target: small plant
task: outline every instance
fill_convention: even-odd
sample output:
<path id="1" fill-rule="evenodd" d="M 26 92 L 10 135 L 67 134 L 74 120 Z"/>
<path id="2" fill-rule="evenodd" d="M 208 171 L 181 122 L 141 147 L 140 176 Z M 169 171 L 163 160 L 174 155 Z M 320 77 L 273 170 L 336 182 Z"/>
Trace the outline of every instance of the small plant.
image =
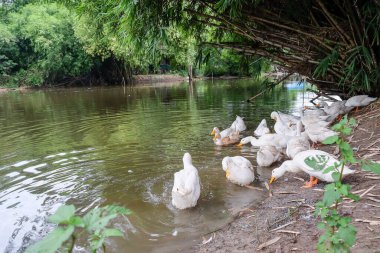
<path id="1" fill-rule="evenodd" d="M 359 201 L 359 196 L 355 195 L 350 192 L 351 188 L 349 184 L 342 183 L 343 170 L 345 165 L 349 163 L 351 164 L 356 163 L 362 164 L 362 169 L 372 171 L 375 173 L 380 174 L 380 165 L 370 161 L 362 160 L 358 161 L 355 159 L 353 151 L 350 145 L 344 138 L 352 133 L 352 127 L 356 125 L 356 121 L 352 117 L 349 121 L 346 115 L 341 121 L 333 126 L 332 129 L 340 133 L 340 136 L 333 136 L 326 139 L 323 143 L 326 144 L 336 144 L 340 150 L 341 156 L 340 162 L 324 169 L 323 173 L 328 173 L 333 171 L 332 176 L 335 182 L 325 186 L 325 191 L 322 201 L 317 202 L 315 214 L 316 215 L 321 217 L 321 221 L 317 226 L 319 229 L 324 230 L 324 233 L 319 239 L 317 248 L 318 252 L 349 252 L 356 240 L 356 229 L 351 223 L 351 217 L 341 216 L 338 209 L 339 205 L 343 200 L 343 198 L 349 198 L 355 201 Z"/>
<path id="2" fill-rule="evenodd" d="M 53 253 L 61 248 L 65 248 L 65 252 L 72 252 L 76 241 L 76 238 L 84 232 L 87 232 L 89 241 L 91 248 L 91 252 L 95 252 L 101 247 L 103 248 L 103 252 L 105 252 L 104 240 L 108 237 L 119 236 L 123 236 L 123 234 L 120 230 L 113 228 L 108 228 L 106 227 L 110 220 L 117 217 L 119 215 L 127 215 L 131 213 L 130 211 L 122 207 L 111 205 L 93 209 L 82 217 L 75 215 L 75 209 L 74 205 L 64 205 L 59 207 L 55 214 L 51 215 L 48 219 L 49 221 L 58 225 L 55 229 L 48 234 L 44 239 L 38 242 L 27 249 L 25 253 Z"/>

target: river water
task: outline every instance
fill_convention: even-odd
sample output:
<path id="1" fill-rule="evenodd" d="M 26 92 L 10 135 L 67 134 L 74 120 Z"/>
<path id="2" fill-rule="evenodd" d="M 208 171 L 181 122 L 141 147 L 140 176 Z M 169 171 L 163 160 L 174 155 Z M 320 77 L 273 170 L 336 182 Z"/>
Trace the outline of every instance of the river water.
<path id="1" fill-rule="evenodd" d="M 224 128 L 229 126 L 237 115 L 244 116 L 248 129 L 243 135 L 250 135 L 262 118 L 273 124 L 269 117 L 271 111 L 295 112 L 302 105 L 304 93 L 297 86 L 279 87 L 259 97 L 252 103 L 247 103 L 246 99 L 260 92 L 260 84 L 249 80 L 197 82 L 190 86 L 186 83 L 128 87 L 96 88 L 78 88 L 0 93 L 0 252 L 22 252 L 26 246 L 44 236 L 53 226 L 46 221 L 46 217 L 51 214 L 62 204 L 75 204 L 80 215 L 95 207 L 113 203 L 124 206 L 134 212 L 126 219 L 118 218 L 112 224 L 125 232 L 125 238 L 107 240 L 107 252 L 168 252 L 189 251 L 191 246 L 199 242 L 202 235 L 219 228 L 231 221 L 233 214 L 266 198 L 263 192 L 236 186 L 226 181 L 220 162 L 224 156 L 243 155 L 255 164 L 255 153 L 251 147 L 215 147 L 209 134 L 214 126 Z M 190 152 L 194 165 L 198 168 L 202 185 L 201 195 L 196 208 L 182 211 L 176 210 L 171 204 L 171 190 L 174 172 L 182 169 L 182 157 L 185 152 Z M 254 184 L 260 188 L 272 171 L 267 168 L 257 168 L 260 180 Z M 76 248 L 76 252 L 85 252 L 83 245 Z"/>

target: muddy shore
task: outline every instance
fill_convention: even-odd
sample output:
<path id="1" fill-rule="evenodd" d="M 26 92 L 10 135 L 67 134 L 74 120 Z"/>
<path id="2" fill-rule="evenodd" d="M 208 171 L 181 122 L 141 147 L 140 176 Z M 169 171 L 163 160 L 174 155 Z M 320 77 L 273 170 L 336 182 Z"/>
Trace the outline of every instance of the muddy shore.
<path id="1" fill-rule="evenodd" d="M 322 232 L 315 226 L 320 220 L 314 216 L 314 204 L 322 198 L 323 194 L 324 183 L 320 183 L 312 189 L 301 188 L 309 177 L 304 173 L 287 174 L 271 185 L 272 196 L 263 201 L 260 205 L 251 207 L 240 211 L 233 222 L 221 229 L 206 235 L 200 240 L 198 246 L 194 247 L 192 251 L 201 253 L 208 252 L 273 252 L 277 253 L 300 252 L 316 252 L 317 241 Z M 380 177 L 370 172 L 363 171 L 356 164 L 351 167 L 357 170 L 355 174 L 346 177 L 344 181 L 352 186 L 352 191 L 362 197 L 358 202 L 344 201 L 340 208 L 342 214 L 352 216 L 353 224 L 358 229 L 356 242 L 351 252 L 363 253 L 380 252 L 380 192 Z M 357 158 L 367 158 L 380 163 L 380 101 L 349 115 L 359 122 L 348 139 L 355 152 Z M 334 146 L 322 146 L 321 149 L 331 153 L 335 150 Z M 273 243 L 265 247 L 265 243 Z M 371 224 L 367 221 L 376 221 Z M 256 194 L 254 189 L 251 194 Z"/>

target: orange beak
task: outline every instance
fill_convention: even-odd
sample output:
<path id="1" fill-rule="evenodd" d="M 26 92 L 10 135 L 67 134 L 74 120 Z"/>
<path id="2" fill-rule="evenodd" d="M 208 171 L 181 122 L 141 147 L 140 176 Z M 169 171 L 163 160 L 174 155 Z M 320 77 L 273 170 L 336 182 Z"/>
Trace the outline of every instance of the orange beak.
<path id="1" fill-rule="evenodd" d="M 236 145 L 238 147 L 242 147 L 243 145 L 244 144 L 240 143 Z"/>
<path id="2" fill-rule="evenodd" d="M 215 131 L 214 128 L 210 134 L 211 135 L 215 135 Z"/>
<path id="3" fill-rule="evenodd" d="M 276 179 L 276 178 L 272 176 L 269 182 L 269 184 L 272 184 Z"/>

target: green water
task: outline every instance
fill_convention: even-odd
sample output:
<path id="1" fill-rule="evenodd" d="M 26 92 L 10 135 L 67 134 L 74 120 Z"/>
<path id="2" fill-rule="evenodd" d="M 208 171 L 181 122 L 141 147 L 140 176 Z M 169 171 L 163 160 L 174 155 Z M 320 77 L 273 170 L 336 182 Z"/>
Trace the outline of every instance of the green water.
<path id="1" fill-rule="evenodd" d="M 191 250 L 191 246 L 198 242 L 202 235 L 221 227 L 230 221 L 233 213 L 261 201 L 266 197 L 262 192 L 236 186 L 226 181 L 220 162 L 224 156 L 243 155 L 255 163 L 255 153 L 251 147 L 215 147 L 209 134 L 214 126 L 225 128 L 229 126 L 237 115 L 244 116 L 248 129 L 242 135 L 250 135 L 262 118 L 266 118 L 270 123 L 269 113 L 274 110 L 293 112 L 302 104 L 303 90 L 290 90 L 282 86 L 256 99 L 254 103 L 246 103 L 246 99 L 260 91 L 260 85 L 246 79 L 238 81 L 198 82 L 190 86 L 186 83 L 165 85 L 103 88 L 80 88 L 34 91 L 16 91 L 0 94 L 0 214 L 2 218 L 0 225 L 0 252 L 18 252 L 32 242 L 41 238 L 53 227 L 46 222 L 46 216 L 52 213 L 62 204 L 75 204 L 81 213 L 100 205 L 115 203 L 131 209 L 133 214 L 126 219 L 114 220 L 114 226 L 126 232 L 126 239 L 112 239 L 107 242 L 108 252 L 172 252 Z M 197 207 L 190 210 L 179 211 L 171 206 L 171 190 L 174 172 L 182 169 L 182 157 L 185 152 L 191 152 L 194 165 L 198 168 L 202 185 L 201 196 Z M 259 176 L 258 188 L 270 173 L 270 168 L 257 168 Z M 77 252 L 83 252 L 83 248 L 77 248 Z"/>

